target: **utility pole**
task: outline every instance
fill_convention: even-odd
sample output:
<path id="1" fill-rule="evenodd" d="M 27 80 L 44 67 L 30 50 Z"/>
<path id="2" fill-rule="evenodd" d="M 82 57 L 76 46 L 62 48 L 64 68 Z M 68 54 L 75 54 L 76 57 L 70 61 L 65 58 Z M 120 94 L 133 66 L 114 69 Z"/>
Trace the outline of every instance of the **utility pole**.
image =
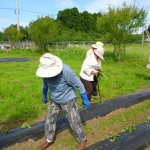
<path id="1" fill-rule="evenodd" d="M 17 25 L 18 37 L 19 35 L 20 30 L 19 19 L 19 11 L 18 4 L 18 0 L 16 0 L 16 13 L 17 21 Z M 18 46 L 16 47 L 20 48 L 20 37 L 18 40 Z"/>
<path id="2" fill-rule="evenodd" d="M 18 0 L 16 0 L 16 11 L 17 23 L 17 27 L 18 33 L 20 31 L 19 20 L 19 13 L 18 4 Z"/>

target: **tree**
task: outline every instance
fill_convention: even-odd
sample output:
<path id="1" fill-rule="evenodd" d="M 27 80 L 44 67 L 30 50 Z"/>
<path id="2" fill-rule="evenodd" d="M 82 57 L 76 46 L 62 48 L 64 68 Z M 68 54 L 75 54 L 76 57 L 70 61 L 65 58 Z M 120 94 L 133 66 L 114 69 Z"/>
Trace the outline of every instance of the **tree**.
<path id="1" fill-rule="evenodd" d="M 23 38 L 23 34 L 17 30 L 17 25 L 10 25 L 9 27 L 5 29 L 3 34 L 5 39 L 9 40 L 10 42 L 11 48 L 20 40 Z"/>
<path id="2" fill-rule="evenodd" d="M 64 28 L 63 28 L 60 33 L 60 34 L 57 39 L 57 41 L 86 41 L 84 40 L 91 41 L 92 40 L 91 37 L 93 36 L 89 36 L 89 34 L 79 31 L 75 31 L 74 29 Z"/>
<path id="3" fill-rule="evenodd" d="M 3 34 L 4 33 L 0 32 L 0 41 L 3 41 Z"/>
<path id="4" fill-rule="evenodd" d="M 59 11 L 57 15 L 57 20 L 58 20 L 62 23 L 63 27 L 64 28 L 68 28 L 76 30 L 74 31 L 79 31 L 81 29 L 80 20 L 80 14 L 77 8 L 75 7 L 71 9 L 66 9 L 62 11 Z"/>
<path id="5" fill-rule="evenodd" d="M 148 31 L 150 34 L 150 24 L 148 27 Z"/>
<path id="6" fill-rule="evenodd" d="M 28 30 L 29 34 L 31 37 L 35 42 L 38 46 L 40 49 L 41 47 L 41 51 L 47 51 L 48 47 L 48 44 L 49 46 L 50 42 L 54 42 L 58 33 L 60 25 L 60 23 L 53 19 L 47 16 L 46 17 L 42 17 L 37 19 L 37 20 L 32 22 L 29 24 L 29 28 Z"/>
<path id="7" fill-rule="evenodd" d="M 81 20 L 80 18 L 81 22 L 80 20 L 81 27 L 81 31 L 83 32 L 87 32 L 86 33 L 91 31 L 95 31 L 96 27 L 96 20 L 94 16 L 86 11 L 85 11 L 81 13 Z"/>
<path id="8" fill-rule="evenodd" d="M 23 39 L 23 41 L 28 40 L 30 40 L 30 37 L 28 33 L 28 27 L 26 26 L 27 27 L 22 27 L 21 25 L 20 30 L 20 31 L 23 35 L 22 41 Z"/>
<path id="9" fill-rule="evenodd" d="M 131 34 L 137 31 L 140 27 L 144 25 L 144 21 L 147 15 L 147 12 L 142 8 L 140 9 L 134 5 L 128 6 L 124 3 L 121 7 L 110 7 L 108 8 L 108 12 L 104 14 L 100 17 L 98 17 L 97 22 L 97 27 L 99 31 L 99 32 L 103 33 L 104 37 L 108 40 L 111 41 L 114 47 L 114 51 L 113 51 L 116 55 L 119 61 L 121 60 L 122 56 L 125 51 L 125 47 L 127 43 L 130 38 Z"/>
<path id="10" fill-rule="evenodd" d="M 97 16 L 101 16 L 101 12 L 92 14 L 86 11 L 83 11 L 81 14 L 75 6 L 74 8 L 68 9 L 62 10 L 64 11 L 59 11 L 57 16 L 57 20 L 58 20 L 62 23 L 63 27 L 63 30 L 65 27 L 65 30 L 68 29 L 74 30 L 78 32 L 82 32 L 83 34 L 88 33 L 89 35 L 87 36 L 91 36 L 93 38 L 93 35 L 95 35 L 97 33 L 96 22 Z M 94 34 L 91 35 L 91 33 L 95 33 Z"/>

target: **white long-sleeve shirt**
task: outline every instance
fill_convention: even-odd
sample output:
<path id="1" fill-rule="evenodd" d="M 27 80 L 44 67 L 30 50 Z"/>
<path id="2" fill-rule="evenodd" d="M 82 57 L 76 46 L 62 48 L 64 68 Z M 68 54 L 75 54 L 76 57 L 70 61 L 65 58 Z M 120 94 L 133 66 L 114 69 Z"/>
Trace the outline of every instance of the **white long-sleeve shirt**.
<path id="1" fill-rule="evenodd" d="M 81 75 L 79 76 L 85 80 L 90 81 L 94 81 L 94 74 L 92 73 L 93 69 L 100 68 L 101 70 L 101 62 L 96 60 L 96 59 L 93 52 L 91 52 L 91 54 L 86 57 L 82 65 L 81 70 L 79 75 Z"/>
<path id="2" fill-rule="evenodd" d="M 90 56 L 93 52 L 93 49 L 92 48 L 90 49 L 86 52 L 86 57 Z"/>

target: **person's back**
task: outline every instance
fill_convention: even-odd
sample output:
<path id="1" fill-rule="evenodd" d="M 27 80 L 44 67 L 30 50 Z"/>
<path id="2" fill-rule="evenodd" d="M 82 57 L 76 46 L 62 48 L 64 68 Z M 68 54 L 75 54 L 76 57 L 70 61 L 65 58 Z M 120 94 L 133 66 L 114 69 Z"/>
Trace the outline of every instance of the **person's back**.
<path id="1" fill-rule="evenodd" d="M 86 57 L 90 56 L 93 52 L 93 48 L 89 49 L 86 53 Z"/>
<path id="2" fill-rule="evenodd" d="M 45 78 L 44 77 L 43 82 L 47 82 L 44 84 L 47 84 L 50 89 L 50 98 L 60 104 L 68 102 L 70 99 L 74 99 L 76 96 L 76 92 L 75 85 L 80 91 L 80 93 L 84 93 L 85 92 L 84 89 L 81 84 L 79 79 L 78 79 L 76 75 L 73 71 L 68 65 L 64 64 L 62 70 L 60 74 L 52 78 Z"/>

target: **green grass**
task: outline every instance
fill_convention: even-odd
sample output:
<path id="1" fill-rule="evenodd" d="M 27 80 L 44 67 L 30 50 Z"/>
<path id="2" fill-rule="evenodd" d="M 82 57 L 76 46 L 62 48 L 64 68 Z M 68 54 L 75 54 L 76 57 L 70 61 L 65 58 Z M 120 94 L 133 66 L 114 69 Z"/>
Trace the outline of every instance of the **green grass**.
<path id="1" fill-rule="evenodd" d="M 35 73 L 38 67 L 39 61 L 38 61 L 41 54 L 37 52 L 29 50 L 15 50 L 7 52 L 0 51 L 0 57 L 28 57 L 33 60 L 26 62 L 21 62 L 1 63 L 0 70 L 0 76 L 1 80 L 0 85 L 0 124 L 10 124 L 15 121 L 26 122 L 30 122 L 38 118 L 39 116 L 44 115 L 47 109 L 47 105 L 43 104 L 41 100 L 42 80 L 35 75 Z M 127 45 L 127 53 L 124 57 L 122 62 L 116 62 L 115 57 L 112 53 L 112 45 L 105 45 L 106 52 L 105 53 L 105 59 L 102 64 L 103 74 L 109 79 L 107 79 L 102 76 L 99 77 L 101 96 L 102 94 L 102 101 L 131 93 L 141 89 L 150 88 L 150 70 L 147 69 L 146 66 L 148 54 L 150 52 L 149 48 L 150 44 L 144 44 L 146 45 L 138 44 Z M 84 59 L 87 48 L 72 48 L 59 51 L 51 50 L 50 52 L 60 57 L 63 61 L 65 63 L 72 67 L 72 68 L 78 76 L 79 74 L 82 63 Z M 79 107 L 82 107 L 81 103 L 81 99 L 78 93 L 77 98 L 78 96 Z M 98 102 L 97 98 L 93 96 L 92 102 Z"/>

